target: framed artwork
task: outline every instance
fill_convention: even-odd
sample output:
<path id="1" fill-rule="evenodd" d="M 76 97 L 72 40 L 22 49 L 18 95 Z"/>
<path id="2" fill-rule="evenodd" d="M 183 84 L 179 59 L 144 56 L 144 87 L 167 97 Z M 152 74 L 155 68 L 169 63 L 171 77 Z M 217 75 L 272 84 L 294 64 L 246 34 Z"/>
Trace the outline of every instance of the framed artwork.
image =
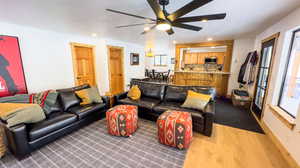
<path id="1" fill-rule="evenodd" d="M 26 94 L 27 92 L 27 88 L 24 73 L 23 67 L 20 50 L 19 44 L 18 37 L 0 35 L 0 97 L 11 96 L 17 94 Z"/>
<path id="2" fill-rule="evenodd" d="M 130 64 L 133 65 L 139 65 L 139 54 L 137 53 L 131 53 L 130 56 Z"/>

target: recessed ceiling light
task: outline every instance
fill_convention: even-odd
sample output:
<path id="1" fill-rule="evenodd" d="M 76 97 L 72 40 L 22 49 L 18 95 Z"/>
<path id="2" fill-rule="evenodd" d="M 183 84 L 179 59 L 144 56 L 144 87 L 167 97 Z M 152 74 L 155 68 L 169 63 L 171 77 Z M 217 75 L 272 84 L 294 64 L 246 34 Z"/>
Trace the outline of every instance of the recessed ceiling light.
<path id="1" fill-rule="evenodd" d="M 211 41 L 213 40 L 213 38 L 209 38 L 206 40 Z"/>
<path id="2" fill-rule="evenodd" d="M 214 46 L 210 47 L 213 48 L 217 48 Z"/>
<path id="3" fill-rule="evenodd" d="M 202 22 L 207 22 L 208 20 L 207 19 L 203 19 L 203 20 L 200 21 Z"/>
<path id="4" fill-rule="evenodd" d="M 92 33 L 91 36 L 93 37 L 97 37 L 97 34 L 96 33 Z"/>
<path id="5" fill-rule="evenodd" d="M 145 31 L 149 31 L 151 29 L 149 27 L 145 27 L 144 30 Z"/>

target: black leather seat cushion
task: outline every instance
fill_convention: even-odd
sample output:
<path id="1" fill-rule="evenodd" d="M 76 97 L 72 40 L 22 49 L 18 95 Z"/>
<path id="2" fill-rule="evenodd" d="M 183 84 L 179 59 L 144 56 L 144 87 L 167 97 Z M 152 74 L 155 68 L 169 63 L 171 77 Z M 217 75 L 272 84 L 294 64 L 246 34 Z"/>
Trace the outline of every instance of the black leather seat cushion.
<path id="1" fill-rule="evenodd" d="M 81 106 L 81 105 L 73 107 L 72 107 L 68 110 L 72 113 L 77 115 L 79 119 L 85 118 L 87 116 L 92 113 L 98 112 L 103 109 L 105 108 L 105 104 L 104 103 L 101 103 L 97 104 L 90 104 Z"/>
<path id="2" fill-rule="evenodd" d="M 158 105 L 153 108 L 153 112 L 158 113 L 156 114 L 161 114 L 166 111 L 169 110 L 173 110 L 189 112 L 193 115 L 198 117 L 200 118 L 204 118 L 200 111 L 192 109 L 185 108 L 181 107 L 181 103 L 175 102 L 162 102 L 162 103 Z"/>
<path id="3" fill-rule="evenodd" d="M 132 100 L 129 98 L 127 98 L 119 100 L 120 103 L 123 104 L 135 105 L 143 108 L 148 108 L 146 109 L 152 110 L 154 106 L 157 106 L 155 105 L 159 104 L 160 100 L 155 99 L 147 97 L 143 97 L 139 100 Z"/>
<path id="4" fill-rule="evenodd" d="M 49 116 L 49 118 L 45 120 L 34 124 L 30 124 L 28 128 L 29 128 L 29 137 L 30 141 L 32 141 L 44 136 L 50 133 L 60 129 L 73 123 L 77 121 L 77 116 L 73 114 L 62 112 L 58 112 L 60 113 L 55 113 Z"/>

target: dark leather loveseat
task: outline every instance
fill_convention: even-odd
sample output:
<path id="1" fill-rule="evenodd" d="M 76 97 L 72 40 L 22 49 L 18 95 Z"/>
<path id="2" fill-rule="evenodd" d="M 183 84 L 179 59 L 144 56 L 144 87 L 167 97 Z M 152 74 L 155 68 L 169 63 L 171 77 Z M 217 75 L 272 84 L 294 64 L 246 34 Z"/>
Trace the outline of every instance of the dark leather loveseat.
<path id="1" fill-rule="evenodd" d="M 215 99 L 216 91 L 213 87 L 197 86 L 178 86 L 147 82 L 131 80 L 131 85 L 138 85 L 141 91 L 141 100 L 134 101 L 127 97 L 127 92 L 119 94 L 115 96 L 115 104 L 128 104 L 135 105 L 139 107 L 139 116 L 145 118 L 155 121 L 161 114 L 167 110 L 176 110 L 189 112 L 192 114 L 193 126 L 193 130 L 197 132 L 201 133 L 207 136 L 211 136 L 213 123 L 214 119 L 215 109 Z M 197 92 L 212 95 L 212 99 L 206 107 L 204 111 L 197 110 L 185 108 L 180 107 L 184 102 L 186 98 L 188 89 Z"/>
<path id="2" fill-rule="evenodd" d="M 78 129 L 95 121 L 105 117 L 105 113 L 109 107 L 109 99 L 106 97 L 102 97 L 103 103 L 85 105 L 81 106 L 80 104 L 80 99 L 73 92 L 79 90 L 89 87 L 88 85 L 82 85 L 82 86 L 66 89 L 58 90 L 59 93 L 56 105 L 52 107 L 50 112 L 46 114 L 46 119 L 40 122 L 33 124 L 22 124 L 9 128 L 5 127 L 5 131 L 7 138 L 9 148 L 13 155 L 20 159 L 24 158 L 27 155 L 33 151 L 60 137 L 64 136 L 66 134 Z"/>

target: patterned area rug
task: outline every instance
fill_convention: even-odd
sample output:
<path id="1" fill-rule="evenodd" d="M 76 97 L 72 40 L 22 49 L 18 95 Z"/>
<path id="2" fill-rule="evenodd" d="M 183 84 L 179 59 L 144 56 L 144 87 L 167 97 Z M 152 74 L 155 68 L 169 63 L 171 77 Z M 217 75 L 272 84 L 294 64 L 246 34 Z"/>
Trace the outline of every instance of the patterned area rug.
<path id="1" fill-rule="evenodd" d="M 0 168 L 74 168 L 72 167 L 81 168 L 106 168 L 110 167 L 117 168 L 150 167 L 161 168 L 178 168 L 182 167 L 185 159 L 186 151 L 183 151 L 163 145 L 159 144 L 157 138 L 157 129 L 155 123 L 150 121 L 139 119 L 139 127 L 136 133 L 131 138 L 115 137 L 107 134 L 106 124 L 106 120 L 97 121 L 90 125 L 74 132 L 51 143 L 32 153 L 31 156 L 21 161 L 19 161 L 9 154 L 0 160 Z"/>

